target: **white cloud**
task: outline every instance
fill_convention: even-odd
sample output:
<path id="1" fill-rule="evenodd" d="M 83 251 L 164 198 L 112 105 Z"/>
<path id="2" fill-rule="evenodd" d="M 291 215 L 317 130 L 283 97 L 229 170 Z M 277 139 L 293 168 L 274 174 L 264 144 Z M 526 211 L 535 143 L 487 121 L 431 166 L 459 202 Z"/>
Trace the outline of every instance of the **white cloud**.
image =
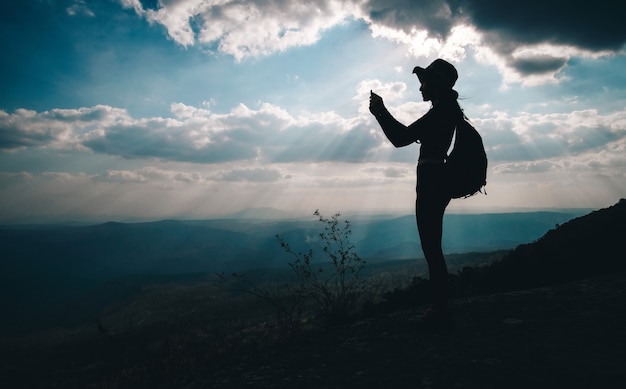
<path id="1" fill-rule="evenodd" d="M 358 110 L 361 115 L 370 116 L 369 109 L 369 104 L 370 92 L 373 92 L 383 97 L 385 103 L 393 102 L 404 99 L 406 97 L 407 85 L 403 82 L 395 82 L 385 83 L 376 79 L 371 79 L 367 80 L 364 80 L 360 82 L 356 89 L 356 94 L 352 99 L 359 102 L 359 108 Z"/>
<path id="2" fill-rule="evenodd" d="M 89 132 L 96 133 L 101 132 L 102 128 L 128 123 L 131 118 L 125 110 L 102 105 L 92 107 L 75 109 L 55 109 L 38 113 L 32 110 L 18 109 L 11 114 L 0 109 L 0 117 L 0 150 L 13 150 L 27 147 L 72 148 L 81 148 L 81 140 L 90 136 Z"/>
<path id="3" fill-rule="evenodd" d="M 384 38 L 399 44 L 407 45 L 408 53 L 410 55 L 417 58 L 422 57 L 429 57 L 431 54 L 436 53 L 441 49 L 442 43 L 440 39 L 430 37 L 427 30 L 419 30 L 415 28 L 411 29 L 408 33 L 402 30 L 382 25 L 372 24 L 370 26 L 373 38 Z"/>
<path id="4" fill-rule="evenodd" d="M 385 177 L 390 178 L 403 178 L 409 176 L 413 174 L 413 169 L 409 169 L 405 167 L 388 166 L 386 167 L 371 167 L 361 170 L 365 173 L 372 174 L 381 174 Z"/>
<path id="5" fill-rule="evenodd" d="M 198 0 L 174 0 L 160 3 L 163 6 L 157 10 L 144 10 L 143 13 L 150 23 L 158 23 L 164 26 L 167 30 L 170 37 L 179 44 L 186 47 L 194 45 L 196 38 L 196 34 L 191 25 L 191 21 L 200 13 L 204 12 L 210 3 L 206 3 Z"/>
<path id="6" fill-rule="evenodd" d="M 147 166 L 142 168 L 134 170 L 109 170 L 102 174 L 94 176 L 94 180 L 100 181 L 120 183 L 148 183 L 160 187 L 171 187 L 177 185 L 201 184 L 205 181 L 200 172 L 165 169 L 151 166 Z"/>
<path id="7" fill-rule="evenodd" d="M 407 87 L 402 83 L 382 83 L 376 80 L 361 82 L 357 89 L 357 99 L 361 104 L 359 117 L 345 118 L 332 111 L 295 116 L 281 107 L 261 102 L 256 110 L 241 104 L 224 114 L 213 113 L 207 109 L 177 103 L 170 105 L 174 118 L 150 117 L 133 119 L 126 110 L 105 106 L 74 109 L 56 109 L 39 113 L 31 110 L 18 109 L 12 114 L 0 110 L 0 149 L 6 151 L 28 148 L 68 149 L 89 151 L 132 159 L 138 159 L 217 164 L 230 161 L 245 161 L 257 163 L 277 163 L 342 161 L 351 163 L 387 160 L 409 162 L 414 160 L 415 150 L 394 150 L 390 147 L 367 109 L 367 96 L 371 87 L 385 96 L 386 101 L 401 100 Z M 513 116 L 500 112 L 472 120 L 483 136 L 490 160 L 493 164 L 540 161 L 603 151 L 614 153 L 618 144 L 626 139 L 626 110 L 604 115 L 593 109 L 563 113 L 543 114 L 523 113 Z M 402 123 L 409 124 L 428 109 L 425 103 L 408 102 L 389 108 Z M 118 171 L 110 177 L 124 177 Z"/>
<path id="8" fill-rule="evenodd" d="M 271 182 L 276 181 L 283 176 L 279 170 L 272 168 L 259 168 L 236 169 L 225 171 L 220 171 L 209 178 L 216 181 L 222 181 L 239 182 L 243 181 L 252 182 Z"/>
<path id="9" fill-rule="evenodd" d="M 81 15 L 90 17 L 94 17 L 95 15 L 93 11 L 86 5 L 84 0 L 75 0 L 73 4 L 67 8 L 66 9 L 67 14 L 70 16 L 74 16 Z"/>
<path id="10" fill-rule="evenodd" d="M 224 114 L 213 113 L 206 109 L 175 103 L 170 106 L 174 118 L 151 117 L 147 118 L 132 118 L 126 110 L 103 106 L 70 110 L 52 110 L 39 113 L 20 109 L 11 114 L 0 110 L 0 125 L 4 130 L 0 135 L 0 150 L 10 151 L 30 147 L 81 149 L 133 159 L 155 159 L 204 163 L 218 163 L 227 161 L 256 160 L 268 162 L 313 161 L 337 160 L 354 162 L 370 159 L 372 151 L 383 141 L 373 130 L 371 118 L 344 118 L 333 112 L 324 112 L 295 117 L 280 107 L 262 102 L 256 110 L 241 104 Z"/>
<path id="11" fill-rule="evenodd" d="M 123 7 L 126 8 L 130 8 L 134 9 L 137 14 L 142 16 L 145 12 L 141 3 L 140 0 L 118 0 Z"/>
<path id="12" fill-rule="evenodd" d="M 238 62 L 247 57 L 255 57 L 282 51 L 294 47 L 313 44 L 319 40 L 321 32 L 339 24 L 348 18 L 358 18 L 360 11 L 352 2 L 346 1 L 325 0 L 305 2 L 281 1 L 227 1 L 179 0 L 163 1 L 159 3 L 160 7 L 156 10 L 144 9 L 137 0 L 121 0 L 122 5 L 127 8 L 134 8 L 137 14 L 143 16 L 151 23 L 159 23 L 167 29 L 169 37 L 179 44 L 186 47 L 199 43 L 209 46 L 216 44 L 219 52 L 233 56 Z"/>
<path id="13" fill-rule="evenodd" d="M 182 119 L 187 119 L 196 117 L 203 118 L 210 117 L 211 113 L 208 109 L 199 108 L 183 104 L 184 103 L 174 103 L 170 105 L 170 110 L 177 118 Z M 205 106 L 210 106 L 210 104 L 205 104 Z"/>
<path id="14" fill-rule="evenodd" d="M 102 180 L 111 182 L 126 183 L 144 183 L 148 179 L 138 172 L 128 171 L 113 170 L 109 170 L 99 178 Z"/>

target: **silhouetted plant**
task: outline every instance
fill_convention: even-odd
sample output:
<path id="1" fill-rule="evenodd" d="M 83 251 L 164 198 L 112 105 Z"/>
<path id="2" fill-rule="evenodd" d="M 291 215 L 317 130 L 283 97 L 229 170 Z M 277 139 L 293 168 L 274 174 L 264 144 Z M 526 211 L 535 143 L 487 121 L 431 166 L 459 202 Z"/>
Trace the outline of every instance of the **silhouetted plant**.
<path id="1" fill-rule="evenodd" d="M 289 265 L 293 271 L 300 292 L 314 301 L 320 313 L 326 318 L 332 320 L 339 320 L 343 319 L 356 311 L 359 296 L 362 291 L 363 287 L 359 274 L 365 265 L 365 261 L 360 258 L 356 251 L 355 246 L 349 241 L 352 232 L 349 220 L 340 221 L 340 212 L 329 218 L 323 217 L 317 209 L 314 214 L 324 226 L 323 231 L 318 234 L 319 240 L 312 244 L 321 251 L 323 256 L 330 259 L 330 265 L 320 260 L 313 264 L 314 248 L 310 248 L 307 252 L 295 252 L 287 242 L 277 235 L 281 247 L 295 258 Z"/>

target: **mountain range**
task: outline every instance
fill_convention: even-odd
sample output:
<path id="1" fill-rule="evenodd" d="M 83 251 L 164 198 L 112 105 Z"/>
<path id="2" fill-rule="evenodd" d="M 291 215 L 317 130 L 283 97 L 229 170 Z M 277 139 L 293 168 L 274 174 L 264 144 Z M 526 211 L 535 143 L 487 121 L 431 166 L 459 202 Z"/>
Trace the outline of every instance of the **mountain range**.
<path id="1" fill-rule="evenodd" d="M 250 271 L 254 269 L 285 268 L 290 258 L 277 243 L 276 234 L 290 244 L 294 250 L 304 252 L 317 237 L 323 225 L 316 219 L 306 220 L 225 219 L 207 220 L 168 220 L 140 223 L 121 223 L 111 222 L 93 225 L 15 225 L 0 227 L 0 246 L 3 254 L 0 263 L 0 297 L 5 325 L 39 321 L 41 317 L 63 308 L 76 314 L 94 313 L 104 305 L 134 293 L 147 283 L 190 282 L 214 272 Z M 538 240 L 548 231 L 580 215 L 583 211 L 547 212 L 447 215 L 445 220 L 444 249 L 446 253 L 486 252 L 507 249 Z M 362 258 L 378 263 L 398 259 L 419 258 L 421 254 L 414 217 L 360 217 L 351 222 L 352 234 L 350 238 Z M 62 316 L 69 319 L 72 315 L 65 312 Z"/>

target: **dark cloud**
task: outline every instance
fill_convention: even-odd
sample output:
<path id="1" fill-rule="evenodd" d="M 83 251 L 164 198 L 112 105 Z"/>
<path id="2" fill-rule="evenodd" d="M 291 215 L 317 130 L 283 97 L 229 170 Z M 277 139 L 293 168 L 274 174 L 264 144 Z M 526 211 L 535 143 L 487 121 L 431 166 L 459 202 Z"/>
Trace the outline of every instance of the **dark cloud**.
<path id="1" fill-rule="evenodd" d="M 620 50 L 626 41 L 626 24 L 623 17 L 626 12 L 626 3 L 615 0 L 583 1 L 577 0 L 528 0 L 521 2 L 512 2 L 497 0 L 467 0 L 455 2 L 457 7 L 462 8 L 479 30 L 498 35 L 500 39 L 529 44 L 544 42 L 566 44 L 594 51 L 605 50 Z"/>
<path id="2" fill-rule="evenodd" d="M 538 56 L 519 58 L 514 58 L 509 61 L 509 65 L 522 75 L 541 74 L 553 73 L 558 71 L 564 67 L 567 62 L 567 58 L 555 57 L 548 55 L 536 55 Z"/>
<path id="3" fill-rule="evenodd" d="M 444 0 L 423 0 L 419 1 L 409 0 L 398 0 L 394 1 L 382 0 L 371 0 L 368 5 L 370 18 L 375 22 L 409 31 L 414 27 L 428 29 L 434 36 L 444 37 L 448 35 L 456 19 L 460 17 L 458 13 L 458 7 L 451 8 L 449 3 Z"/>
<path id="4" fill-rule="evenodd" d="M 48 111 L 46 111 L 38 115 L 42 120 L 47 120 L 71 123 L 80 122 L 93 122 L 102 120 L 111 114 L 111 108 L 103 105 L 99 105 L 91 108 L 69 109 L 55 109 Z"/>
<path id="5" fill-rule="evenodd" d="M 12 126 L 0 126 L 0 151 L 9 151 L 25 147 L 35 147 L 46 143 L 52 140 L 52 137 L 48 134 L 27 134 Z"/>
<path id="6" fill-rule="evenodd" d="M 258 156 L 253 144 L 238 142 L 230 139 L 225 135 L 218 137 L 213 142 L 200 147 L 194 145 L 187 132 L 188 129 L 181 129 L 166 127 L 161 123 L 155 121 L 145 126 L 116 126 L 108 128 L 104 136 L 82 142 L 84 146 L 96 152 L 117 155 L 127 158 L 153 158 L 200 163 L 212 163 L 250 159 Z"/>
<path id="7" fill-rule="evenodd" d="M 428 30 L 431 36 L 441 38 L 447 37 L 455 25 L 471 23 L 483 34 L 486 43 L 506 60 L 509 66 L 523 76 L 547 74 L 560 71 L 567 62 L 567 58 L 546 56 L 517 58 L 510 55 L 520 46 L 544 43 L 571 46 L 595 52 L 607 50 L 612 51 L 620 51 L 626 42 L 626 24 L 623 19 L 626 14 L 626 2 L 614 0 L 602 0 L 594 2 L 575 0 L 529 0 L 521 2 L 513 2 L 498 0 L 426 0 L 422 1 L 400 0 L 370 0 L 366 9 L 371 19 L 376 23 L 408 32 L 413 27 Z"/>
<path id="8" fill-rule="evenodd" d="M 0 150 L 7 151 L 18 149 L 24 147 L 36 147 L 45 145 L 58 140 L 63 131 L 46 124 L 40 126 L 35 112 L 23 109 L 17 109 L 14 114 L 9 114 L 4 111 L 0 111 Z M 33 120 L 34 125 L 29 126 L 25 125 L 25 121 Z"/>

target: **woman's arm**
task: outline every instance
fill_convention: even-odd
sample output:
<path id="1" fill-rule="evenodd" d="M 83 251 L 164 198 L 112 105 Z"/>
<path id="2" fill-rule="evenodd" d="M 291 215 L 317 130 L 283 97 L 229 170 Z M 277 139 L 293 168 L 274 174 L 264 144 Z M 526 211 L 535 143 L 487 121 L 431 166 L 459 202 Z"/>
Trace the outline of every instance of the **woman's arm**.
<path id="1" fill-rule="evenodd" d="M 417 131 L 414 131 L 414 128 L 411 129 L 398 121 L 392 116 L 384 106 L 382 98 L 378 95 L 372 92 L 371 93 L 369 110 L 374 115 L 387 137 L 395 147 L 402 147 L 414 143 L 417 139 Z M 410 126 L 414 127 L 416 123 L 415 123 Z"/>

